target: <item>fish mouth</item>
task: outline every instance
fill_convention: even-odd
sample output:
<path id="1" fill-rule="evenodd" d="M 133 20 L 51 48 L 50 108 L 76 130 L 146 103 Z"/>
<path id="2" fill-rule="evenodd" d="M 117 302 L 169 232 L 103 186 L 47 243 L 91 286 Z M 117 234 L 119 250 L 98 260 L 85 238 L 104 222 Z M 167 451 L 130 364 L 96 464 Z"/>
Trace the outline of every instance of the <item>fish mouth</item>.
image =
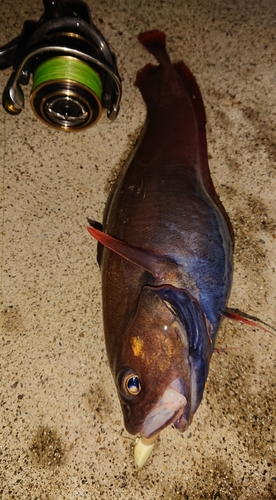
<path id="1" fill-rule="evenodd" d="M 152 437 L 170 424 L 174 424 L 179 430 L 183 431 L 188 425 L 188 423 L 184 417 L 184 413 L 187 401 L 181 390 L 181 381 L 177 378 L 167 387 L 162 397 L 148 415 L 143 424 L 141 431 L 141 436 L 148 438 Z"/>

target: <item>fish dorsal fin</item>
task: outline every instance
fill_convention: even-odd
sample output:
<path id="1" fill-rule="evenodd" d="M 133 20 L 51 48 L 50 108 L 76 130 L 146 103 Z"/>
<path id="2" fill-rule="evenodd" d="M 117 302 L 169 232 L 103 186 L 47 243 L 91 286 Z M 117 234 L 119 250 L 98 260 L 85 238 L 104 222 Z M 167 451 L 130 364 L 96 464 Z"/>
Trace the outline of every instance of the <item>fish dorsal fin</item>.
<path id="1" fill-rule="evenodd" d="M 130 244 L 126 243 L 107 234 L 100 230 L 90 226 L 87 228 L 90 234 L 100 243 L 104 246 L 125 259 L 141 267 L 149 272 L 156 278 L 162 278 L 163 273 L 162 270 L 162 264 L 167 260 L 166 257 L 157 254 L 149 250 L 143 249 Z"/>
<path id="2" fill-rule="evenodd" d="M 198 152 L 201 160 L 198 162 L 201 178 L 205 188 L 209 195 L 215 203 L 223 215 L 228 227 L 232 240 L 234 239 L 233 229 L 228 215 L 219 197 L 216 192 L 210 173 L 208 162 L 208 156 L 206 136 L 206 115 L 203 101 L 201 93 L 195 77 L 183 61 L 174 64 L 174 67 L 181 79 L 190 97 L 190 100 L 193 106 L 194 112 L 198 126 Z"/>

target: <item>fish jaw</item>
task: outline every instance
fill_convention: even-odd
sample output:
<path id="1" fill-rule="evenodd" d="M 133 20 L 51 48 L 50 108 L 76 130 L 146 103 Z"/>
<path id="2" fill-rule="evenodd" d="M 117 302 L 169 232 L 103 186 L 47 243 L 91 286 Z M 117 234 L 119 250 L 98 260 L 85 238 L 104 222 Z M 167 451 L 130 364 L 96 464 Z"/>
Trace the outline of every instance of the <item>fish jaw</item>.
<path id="1" fill-rule="evenodd" d="M 169 425 L 174 423 L 179 429 L 178 425 L 181 421 L 181 432 L 190 424 L 184 417 L 185 409 L 187 405 L 187 400 L 181 391 L 181 383 L 179 379 L 176 379 L 167 387 L 161 398 L 145 419 L 141 431 L 141 435 L 144 437 L 149 438 L 153 436 Z"/>

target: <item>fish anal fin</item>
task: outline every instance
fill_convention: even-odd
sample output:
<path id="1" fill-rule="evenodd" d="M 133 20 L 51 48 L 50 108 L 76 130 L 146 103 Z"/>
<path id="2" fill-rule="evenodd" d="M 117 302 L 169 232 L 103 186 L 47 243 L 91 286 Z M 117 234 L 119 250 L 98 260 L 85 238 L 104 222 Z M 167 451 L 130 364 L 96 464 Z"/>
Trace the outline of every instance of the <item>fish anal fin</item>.
<path id="1" fill-rule="evenodd" d="M 155 278 L 161 278 L 162 273 L 161 269 L 163 257 L 158 255 L 151 251 L 131 245 L 113 237 L 104 232 L 99 230 L 94 227 L 88 227 L 88 232 L 101 244 L 115 253 L 119 255 L 123 258 L 139 266 L 151 273 Z"/>

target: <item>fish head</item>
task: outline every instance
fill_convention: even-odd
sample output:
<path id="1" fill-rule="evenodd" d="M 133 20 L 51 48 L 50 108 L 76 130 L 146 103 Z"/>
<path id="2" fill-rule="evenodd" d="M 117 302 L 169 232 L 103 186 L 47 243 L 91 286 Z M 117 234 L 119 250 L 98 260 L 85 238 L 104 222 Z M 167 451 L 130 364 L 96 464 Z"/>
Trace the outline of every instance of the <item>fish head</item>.
<path id="1" fill-rule="evenodd" d="M 115 379 L 124 417 L 125 426 L 128 432 L 132 434 L 140 433 L 145 437 L 153 436 L 169 425 L 174 424 L 180 431 L 184 431 L 189 425 L 202 397 L 205 380 L 207 376 L 209 363 L 208 345 L 211 341 L 201 342 L 206 335 L 205 331 L 198 333 L 198 328 L 206 325 L 200 311 L 194 312 L 194 305 L 188 293 L 170 286 L 153 287 L 145 286 L 141 292 L 135 314 L 129 323 L 123 338 L 123 344 L 117 352 L 115 366 Z M 196 332 L 187 331 L 196 328 Z M 198 350 L 195 354 L 195 343 Z M 187 315 L 183 321 L 183 313 Z"/>

